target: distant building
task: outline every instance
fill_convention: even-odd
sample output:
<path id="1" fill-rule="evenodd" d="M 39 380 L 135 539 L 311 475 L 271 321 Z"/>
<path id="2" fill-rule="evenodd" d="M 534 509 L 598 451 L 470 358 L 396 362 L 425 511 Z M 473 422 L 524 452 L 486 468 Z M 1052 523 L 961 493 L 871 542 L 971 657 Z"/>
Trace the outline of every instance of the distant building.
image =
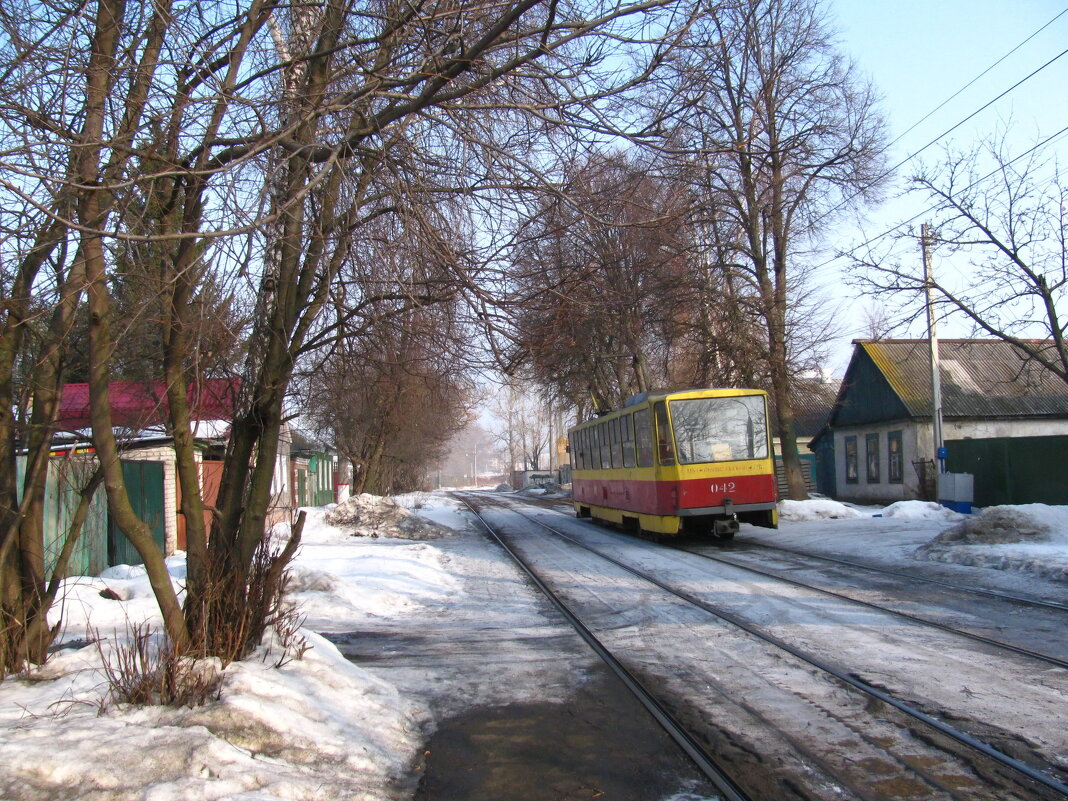
<path id="1" fill-rule="evenodd" d="M 834 379 L 802 378 L 795 381 L 793 388 L 793 408 L 795 419 L 795 432 L 803 476 L 809 492 L 818 491 L 831 494 L 825 482 L 821 484 L 817 459 L 810 444 L 827 423 L 836 400 L 841 381 Z M 773 442 L 780 497 L 787 497 L 787 486 L 783 470 L 781 440 L 776 430 Z M 768 408 L 773 427 L 776 419 L 774 408 Z M 773 400 L 769 394 L 769 404 L 773 404 Z"/>
<path id="2" fill-rule="evenodd" d="M 306 432 L 294 428 L 291 432 L 290 459 L 290 473 L 291 503 L 294 508 L 326 505 L 330 503 L 338 502 L 337 492 L 338 454 L 333 448 Z"/>
<path id="3" fill-rule="evenodd" d="M 184 514 L 180 511 L 181 501 L 177 472 L 177 461 L 172 439 L 165 430 L 169 409 L 165 386 L 158 382 L 115 381 L 108 386 L 113 421 L 121 450 L 123 473 L 133 507 L 140 517 L 152 526 L 157 543 L 167 556 L 186 547 Z M 202 494 L 206 504 L 214 504 L 221 476 L 222 456 L 240 385 L 238 379 L 206 379 L 189 385 L 187 395 L 194 436 L 194 457 L 200 477 Z M 88 383 L 68 383 L 63 386 L 57 423 L 74 443 L 88 440 L 88 432 L 91 427 Z M 110 521 L 107 525 L 107 564 L 140 564 L 139 554 Z"/>
<path id="4" fill-rule="evenodd" d="M 517 470 L 512 472 L 512 486 L 516 489 L 522 489 L 532 487 L 539 487 L 557 484 L 559 478 L 556 471 L 542 470 Z"/>
<path id="5" fill-rule="evenodd" d="M 972 473 L 975 478 L 975 505 L 1031 502 L 1068 503 L 1068 385 L 1003 341 L 970 339 L 940 341 L 940 378 L 943 402 L 943 438 L 948 451 L 946 471 Z M 929 350 L 927 339 L 908 340 L 858 340 L 828 422 L 812 442 L 823 491 L 841 500 L 884 502 L 916 498 L 932 499 L 937 468 L 932 419 L 932 394 Z"/>

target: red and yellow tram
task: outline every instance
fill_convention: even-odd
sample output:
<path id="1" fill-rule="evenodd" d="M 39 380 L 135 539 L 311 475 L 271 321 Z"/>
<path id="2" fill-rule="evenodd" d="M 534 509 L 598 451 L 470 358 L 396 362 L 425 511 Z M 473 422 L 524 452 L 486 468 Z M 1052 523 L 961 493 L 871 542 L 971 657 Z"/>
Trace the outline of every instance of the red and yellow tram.
<path id="1" fill-rule="evenodd" d="M 751 389 L 695 389 L 675 392 L 644 393 L 629 400 L 624 407 L 573 427 L 568 433 L 572 465 L 573 498 L 577 515 L 622 526 L 626 530 L 657 535 L 706 532 L 725 539 L 735 535 L 740 521 L 768 527 L 778 527 L 777 487 L 765 392 Z"/>

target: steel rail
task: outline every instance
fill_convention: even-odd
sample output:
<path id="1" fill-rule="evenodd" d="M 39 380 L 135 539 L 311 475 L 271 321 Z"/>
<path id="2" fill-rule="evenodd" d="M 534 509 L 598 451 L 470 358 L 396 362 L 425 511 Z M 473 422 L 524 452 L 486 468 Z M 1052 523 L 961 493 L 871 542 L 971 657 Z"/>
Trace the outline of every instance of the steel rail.
<path id="1" fill-rule="evenodd" d="M 767 544 L 762 543 L 746 543 L 747 548 L 775 550 L 805 558 L 826 561 L 873 572 L 896 576 L 916 581 L 934 584 L 961 592 L 983 595 L 1021 604 L 1068 611 L 1068 603 L 1062 603 L 1018 596 L 1008 593 L 981 588 L 964 586 L 941 580 L 839 558 L 799 551 L 781 546 Z"/>
<path id="2" fill-rule="evenodd" d="M 760 575 L 770 577 L 800 587 L 818 592 L 878 611 L 897 616 L 918 624 L 931 627 L 984 644 L 1048 663 L 1057 667 L 1068 669 L 1068 660 L 1064 660 L 941 623 L 916 616 L 912 614 L 853 597 L 822 587 L 792 578 L 764 569 L 736 562 L 714 554 L 710 554 L 690 547 L 676 546 L 677 550 Z"/>
<path id="3" fill-rule="evenodd" d="M 621 662 L 613 655 L 552 590 L 532 569 L 498 534 L 474 506 L 458 493 L 452 493 L 471 511 L 486 530 L 550 601 L 582 638 L 624 684 L 698 768 L 715 786 L 727 801 L 754 801 L 730 777 Z"/>
<path id="4" fill-rule="evenodd" d="M 729 612 L 716 609 L 691 594 L 672 587 L 654 577 L 577 540 L 565 533 L 531 517 L 512 507 L 519 514 L 578 547 L 595 554 L 618 567 L 784 651 L 872 697 L 876 698 L 908 716 L 925 724 L 965 747 L 972 749 L 1063 796 L 1068 798 L 1068 785 L 970 735 L 910 706 L 897 698 L 814 656 L 803 651 L 773 635 L 767 633 Z"/>
<path id="5" fill-rule="evenodd" d="M 755 550 L 764 549 L 784 552 L 799 557 L 830 562 L 878 573 L 896 576 L 920 582 L 932 584 L 960 592 L 982 595 L 1025 605 L 1068 611 L 1068 603 L 1064 603 L 1020 596 L 1005 592 L 955 584 L 950 582 L 840 558 L 800 551 L 782 546 L 759 542 L 745 542 L 745 550 Z M 522 503 L 538 506 L 566 516 L 571 514 L 554 507 L 558 505 L 536 498 L 525 498 Z"/>

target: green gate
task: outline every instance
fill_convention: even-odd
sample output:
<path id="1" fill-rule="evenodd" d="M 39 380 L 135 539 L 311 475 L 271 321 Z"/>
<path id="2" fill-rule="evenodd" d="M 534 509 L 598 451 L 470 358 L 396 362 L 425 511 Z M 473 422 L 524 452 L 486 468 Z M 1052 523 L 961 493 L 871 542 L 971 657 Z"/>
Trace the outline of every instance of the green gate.
<path id="1" fill-rule="evenodd" d="M 947 471 L 972 473 L 974 477 L 974 505 L 981 507 L 1006 504 L 1042 503 L 1055 505 L 1068 504 L 1068 460 L 1064 459 L 1068 451 L 1068 436 L 1033 437 L 957 440 L 947 441 L 948 456 L 946 464 Z"/>
<path id="2" fill-rule="evenodd" d="M 164 466 L 162 462 L 122 460 L 121 465 L 124 479 L 131 504 L 138 517 L 152 528 L 153 537 L 160 549 L 165 552 L 166 531 L 165 526 L 164 487 Z M 108 543 L 108 565 L 128 564 L 134 565 L 143 563 L 140 555 L 114 522 L 109 520 Z"/>

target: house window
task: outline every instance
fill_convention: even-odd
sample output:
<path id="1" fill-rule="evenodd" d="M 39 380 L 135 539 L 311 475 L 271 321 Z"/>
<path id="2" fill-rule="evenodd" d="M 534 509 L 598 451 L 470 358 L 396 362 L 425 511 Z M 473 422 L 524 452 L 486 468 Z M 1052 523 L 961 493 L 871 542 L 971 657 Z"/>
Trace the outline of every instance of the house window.
<path id="1" fill-rule="evenodd" d="M 866 468 L 867 483 L 872 484 L 880 483 L 880 436 L 878 433 L 866 434 Z"/>
<path id="2" fill-rule="evenodd" d="M 854 484 L 858 482 L 859 471 L 858 464 L 857 436 L 846 436 L 844 439 L 845 461 L 845 470 L 846 482 Z"/>
<path id="3" fill-rule="evenodd" d="M 888 482 L 899 484 L 903 483 L 903 464 L 902 431 L 892 431 L 887 433 L 888 451 Z"/>

